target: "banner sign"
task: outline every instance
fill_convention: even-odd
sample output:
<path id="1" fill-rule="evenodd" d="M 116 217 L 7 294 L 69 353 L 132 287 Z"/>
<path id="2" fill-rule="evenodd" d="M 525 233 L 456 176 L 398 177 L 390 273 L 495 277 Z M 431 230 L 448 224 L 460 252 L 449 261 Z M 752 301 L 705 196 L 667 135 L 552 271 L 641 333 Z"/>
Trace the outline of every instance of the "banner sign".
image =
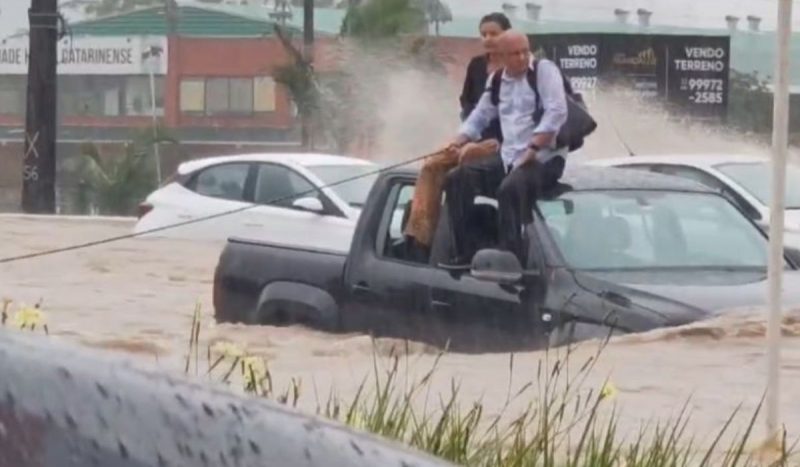
<path id="1" fill-rule="evenodd" d="M 698 117 L 725 117 L 728 101 L 728 82 L 730 66 L 730 36 L 698 36 L 627 34 L 542 34 L 530 36 L 533 49 L 538 55 L 553 60 L 570 80 L 575 90 L 585 92 L 607 85 L 618 85 L 632 95 L 645 100 L 652 99 L 666 104 L 668 108 L 674 108 Z"/>
<path id="2" fill-rule="evenodd" d="M 154 74 L 161 75 L 166 74 L 167 66 L 167 41 L 165 37 L 102 37 L 81 36 L 73 38 L 67 37 L 58 43 L 57 58 L 57 73 L 68 75 L 132 75 L 149 74 L 152 66 Z M 29 37 L 21 37 L 0 41 L 0 74 L 28 74 Z"/>

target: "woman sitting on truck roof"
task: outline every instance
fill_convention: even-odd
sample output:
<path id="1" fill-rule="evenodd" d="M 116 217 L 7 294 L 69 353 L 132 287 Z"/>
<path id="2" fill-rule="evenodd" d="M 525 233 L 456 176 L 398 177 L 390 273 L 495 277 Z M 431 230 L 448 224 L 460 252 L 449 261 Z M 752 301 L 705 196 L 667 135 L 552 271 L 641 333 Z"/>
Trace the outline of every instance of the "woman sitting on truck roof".
<path id="1" fill-rule="evenodd" d="M 458 165 L 459 161 L 466 162 L 474 161 L 497 154 L 502 136 L 499 123 L 499 119 L 495 119 L 483 133 L 481 141 L 467 145 L 460 152 L 443 151 L 427 159 L 422 168 L 416 185 L 409 218 L 404 233 L 413 239 L 417 247 L 426 249 L 430 247 L 439 216 L 444 179 L 447 172 Z M 468 117 L 485 91 L 489 75 L 502 67 L 502 58 L 496 51 L 496 38 L 505 31 L 511 29 L 511 23 L 507 16 L 502 13 L 489 13 L 480 20 L 479 29 L 484 52 L 472 58 L 468 65 L 460 99 L 462 121 Z"/>

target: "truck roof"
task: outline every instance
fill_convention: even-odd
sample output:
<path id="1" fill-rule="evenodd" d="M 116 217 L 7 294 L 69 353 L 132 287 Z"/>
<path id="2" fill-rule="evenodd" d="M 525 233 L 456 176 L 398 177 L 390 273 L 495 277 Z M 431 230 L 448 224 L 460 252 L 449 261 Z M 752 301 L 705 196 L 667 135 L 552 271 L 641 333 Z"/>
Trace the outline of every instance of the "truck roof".
<path id="1" fill-rule="evenodd" d="M 711 193 L 715 192 L 711 188 L 689 179 L 628 168 L 593 166 L 578 164 L 571 165 L 568 163 L 560 182 L 570 186 L 572 191 L 611 190 L 625 189 L 630 190 L 666 190 Z M 418 169 L 403 168 L 390 171 L 399 175 L 415 176 L 418 174 Z"/>

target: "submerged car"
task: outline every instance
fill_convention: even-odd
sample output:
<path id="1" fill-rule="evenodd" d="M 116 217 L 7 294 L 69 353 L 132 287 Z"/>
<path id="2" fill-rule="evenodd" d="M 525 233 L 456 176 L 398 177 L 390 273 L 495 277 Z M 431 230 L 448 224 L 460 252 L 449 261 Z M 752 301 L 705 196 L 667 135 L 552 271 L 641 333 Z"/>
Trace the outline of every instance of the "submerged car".
<path id="1" fill-rule="evenodd" d="M 348 249 L 358 216 L 376 176 L 378 166 L 366 160 L 335 155 L 290 153 L 282 154 L 268 153 L 205 158 L 182 163 L 175 174 L 140 205 L 136 233 L 181 238 L 223 241 L 232 236 L 297 245 L 320 247 L 343 251 Z"/>
<path id="2" fill-rule="evenodd" d="M 768 231 L 770 222 L 771 184 L 771 167 L 769 158 L 751 155 L 729 154 L 705 154 L 667 155 L 645 155 L 629 157 L 619 157 L 586 161 L 587 165 L 635 169 L 692 179 L 708 187 L 721 193 L 764 230 Z M 790 161 L 786 165 L 785 218 L 785 232 L 784 243 L 788 246 L 800 250 L 800 165 Z"/>
<path id="3" fill-rule="evenodd" d="M 230 238 L 220 257 L 214 280 L 214 306 L 217 320 L 262 324 L 303 324 L 332 331 L 360 331 L 450 344 L 452 349 L 465 339 L 485 343 L 488 330 L 498 331 L 503 343 L 520 342 L 514 337 L 557 345 L 612 333 L 638 332 L 699 321 L 731 308 L 766 305 L 767 240 L 763 232 L 723 196 L 693 181 L 640 171 L 592 167 L 569 167 L 558 188 L 539 200 L 532 223 L 525 226 L 526 254 L 521 262 L 514 254 L 497 250 L 497 210 L 492 199 L 477 197 L 472 232 L 481 247 L 468 270 L 454 271 L 437 267 L 452 248 L 446 205 L 441 213 L 431 249 L 419 249 L 403 232 L 418 175 L 413 171 L 393 171 L 382 174 L 375 182 L 347 253 L 319 248 L 297 248 L 278 243 Z M 785 300 L 800 304 L 800 273 L 793 258 L 786 256 Z M 455 328 L 471 330 L 457 337 Z"/>

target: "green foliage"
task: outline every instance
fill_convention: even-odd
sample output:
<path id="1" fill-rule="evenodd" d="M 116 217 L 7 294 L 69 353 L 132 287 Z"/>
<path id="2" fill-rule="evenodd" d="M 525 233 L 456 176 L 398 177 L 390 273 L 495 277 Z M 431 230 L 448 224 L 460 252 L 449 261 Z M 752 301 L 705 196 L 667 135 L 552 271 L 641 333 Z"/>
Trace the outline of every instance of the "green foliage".
<path id="1" fill-rule="evenodd" d="M 303 63 L 294 62 L 278 66 L 273 69 L 273 78 L 275 82 L 282 85 L 287 89 L 298 109 L 298 113 L 302 116 L 311 116 L 319 106 L 319 94 L 317 90 L 314 75 L 310 67 Z"/>
<path id="2" fill-rule="evenodd" d="M 765 137 L 771 133 L 772 127 L 773 96 L 767 86 L 767 82 L 759 77 L 757 73 L 743 73 L 731 69 L 729 81 L 729 98 L 726 124 L 733 129 L 747 133 L 752 133 Z"/>
<path id="3" fill-rule="evenodd" d="M 385 78 L 393 73 L 413 69 L 444 74 L 445 68 L 426 34 L 428 21 L 435 17 L 439 21 L 445 21 L 449 14 L 446 6 L 435 4 L 440 0 L 372 0 L 351 6 L 342 22 L 341 34 L 345 40 L 341 44 L 345 52 L 343 61 L 336 72 L 321 74 L 315 73 L 292 42 L 288 31 L 277 28 L 276 32 L 290 58 L 289 62 L 274 69 L 273 74 L 276 81 L 287 89 L 303 119 L 310 122 L 318 138 L 324 140 L 337 151 L 345 151 L 355 134 L 373 132 L 380 124 L 380 108 L 385 91 Z"/>
<path id="4" fill-rule="evenodd" d="M 341 27 L 341 35 L 369 41 L 392 39 L 404 34 L 425 33 L 427 26 L 427 18 L 425 12 L 410 0 L 371 0 L 361 5 L 353 6 L 348 9 Z"/>
<path id="5" fill-rule="evenodd" d="M 429 23 L 441 22 L 448 22 L 453 20 L 452 12 L 449 6 L 441 0 L 415 0 L 415 5 L 425 13 L 427 19 Z"/>
<path id="6" fill-rule="evenodd" d="M 118 215 L 125 216 L 135 214 L 137 205 L 145 196 L 156 188 L 153 148 L 154 143 L 178 143 L 165 130 L 159 127 L 154 133 L 151 129 L 142 130 L 125 148 L 125 153 L 117 157 L 101 157 L 97 146 L 93 143 L 82 144 L 78 172 L 82 189 L 77 192 L 76 204 L 85 208 L 87 204 L 95 206 L 101 215 Z"/>

